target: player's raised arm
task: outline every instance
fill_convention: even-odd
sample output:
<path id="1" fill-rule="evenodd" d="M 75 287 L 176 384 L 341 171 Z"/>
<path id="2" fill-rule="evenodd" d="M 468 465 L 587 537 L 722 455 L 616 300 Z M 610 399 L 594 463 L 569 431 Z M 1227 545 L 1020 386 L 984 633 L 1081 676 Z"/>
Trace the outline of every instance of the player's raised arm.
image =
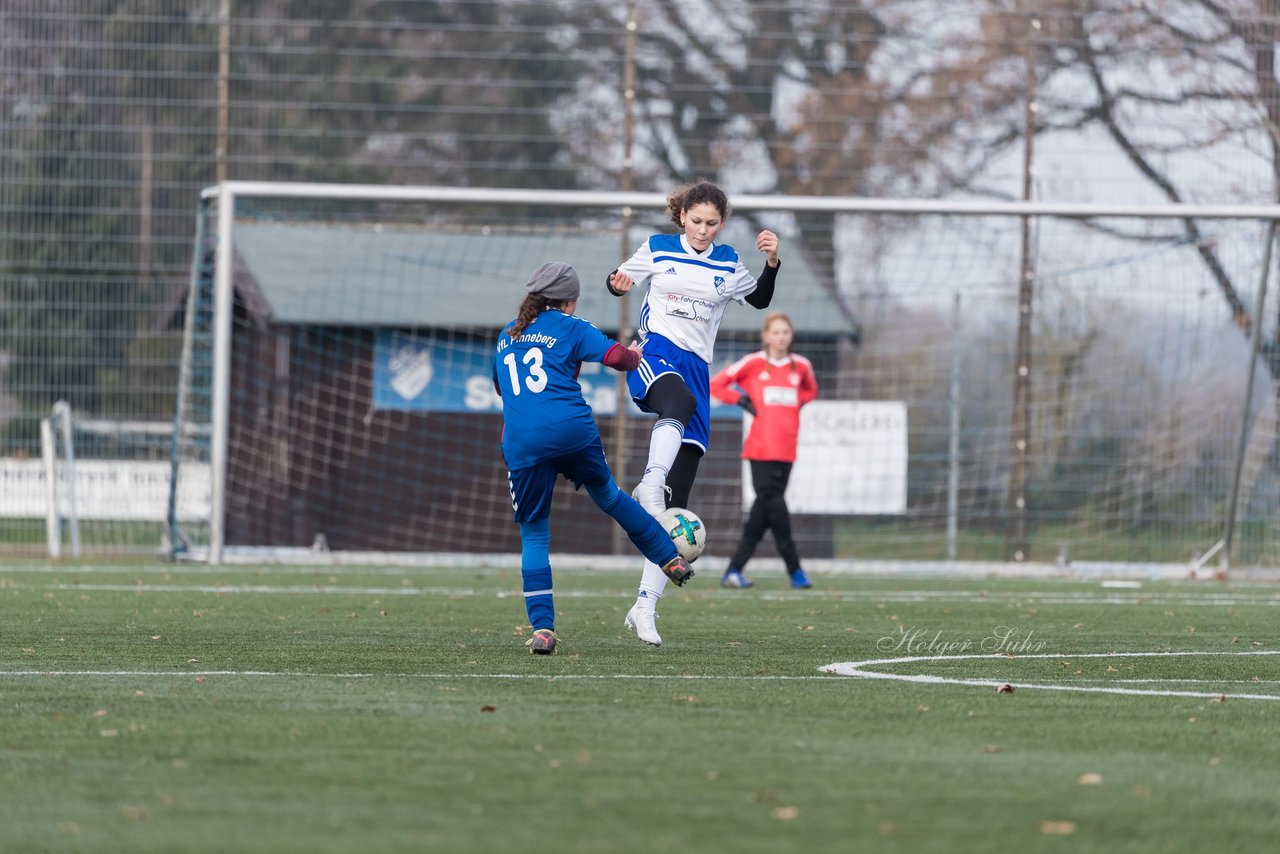
<path id="1" fill-rule="evenodd" d="M 776 233 L 766 229 L 761 231 L 757 237 L 757 246 L 758 250 L 766 255 L 767 265 L 776 268 L 780 262 L 778 253 L 779 245 L 779 239 Z"/>
<path id="2" fill-rule="evenodd" d="M 616 268 L 606 279 L 606 286 L 609 292 L 615 296 L 622 296 L 631 290 L 634 284 L 634 280 L 627 274 Z"/>
<path id="3" fill-rule="evenodd" d="M 757 288 L 745 298 L 746 303 L 757 309 L 767 308 L 771 303 L 775 288 L 777 272 L 780 268 L 780 259 L 778 254 L 779 240 L 774 232 L 767 230 L 762 230 L 757 237 L 757 247 L 766 257 L 766 265 L 757 281 Z"/>

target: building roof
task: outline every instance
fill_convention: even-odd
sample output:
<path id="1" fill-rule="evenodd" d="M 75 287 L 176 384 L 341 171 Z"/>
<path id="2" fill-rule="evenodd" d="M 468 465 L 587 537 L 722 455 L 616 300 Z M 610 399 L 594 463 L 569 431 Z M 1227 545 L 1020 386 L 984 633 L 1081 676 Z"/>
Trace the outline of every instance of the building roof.
<path id="1" fill-rule="evenodd" d="M 638 231 L 626 250 L 617 231 L 450 230 L 446 228 L 240 220 L 235 226 L 236 286 L 253 312 L 274 324 L 408 328 L 421 327 L 499 327 L 514 317 L 530 272 L 545 261 L 562 260 L 575 266 L 583 284 L 577 314 L 606 330 L 618 330 L 623 301 L 606 293 L 605 278 L 649 233 Z M 787 254 L 784 246 L 782 269 L 771 309 L 787 312 L 805 334 L 847 334 L 852 328 L 811 269 L 797 253 Z M 754 311 L 739 311 L 730 306 L 721 328 L 727 331 L 758 331 L 762 318 Z M 641 297 L 626 297 L 629 328 L 637 323 Z M 743 254 L 757 275 L 764 259 Z"/>

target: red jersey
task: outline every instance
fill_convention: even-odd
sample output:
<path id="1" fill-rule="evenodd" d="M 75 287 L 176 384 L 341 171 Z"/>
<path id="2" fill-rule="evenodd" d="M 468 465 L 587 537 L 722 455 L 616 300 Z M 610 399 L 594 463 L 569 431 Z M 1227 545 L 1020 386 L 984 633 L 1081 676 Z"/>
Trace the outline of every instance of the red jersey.
<path id="1" fill-rule="evenodd" d="M 740 396 L 739 388 L 748 395 L 756 408 L 756 413 L 744 442 L 742 457 L 749 460 L 794 462 L 796 458 L 800 419 L 800 408 L 817 397 L 818 387 L 811 363 L 807 358 L 793 354 L 780 361 L 771 361 L 763 350 L 742 358 L 713 377 L 710 382 L 710 392 L 718 399 L 726 403 L 736 404 Z"/>

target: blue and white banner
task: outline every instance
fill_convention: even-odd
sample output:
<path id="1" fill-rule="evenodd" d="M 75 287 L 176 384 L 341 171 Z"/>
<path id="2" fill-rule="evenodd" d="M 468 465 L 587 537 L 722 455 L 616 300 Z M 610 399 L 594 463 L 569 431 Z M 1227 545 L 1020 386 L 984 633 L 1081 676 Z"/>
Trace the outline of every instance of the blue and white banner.
<path id="1" fill-rule="evenodd" d="M 400 331 L 380 330 L 375 340 L 374 357 L 373 402 L 375 409 L 422 412 L 501 412 L 501 401 L 492 385 L 493 343 L 471 339 L 447 341 Z M 597 415 L 613 415 L 616 411 L 616 372 L 598 363 L 583 363 L 579 379 L 585 398 Z M 724 405 L 712 400 L 712 417 L 739 417 L 741 412 L 736 406 Z M 632 414 L 644 414 L 631 403 Z"/>

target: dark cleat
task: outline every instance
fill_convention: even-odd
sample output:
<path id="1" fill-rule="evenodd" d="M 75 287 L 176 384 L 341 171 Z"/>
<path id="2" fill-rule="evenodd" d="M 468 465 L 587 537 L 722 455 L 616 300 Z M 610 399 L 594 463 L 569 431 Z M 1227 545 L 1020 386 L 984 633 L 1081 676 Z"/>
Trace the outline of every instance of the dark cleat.
<path id="1" fill-rule="evenodd" d="M 557 644 L 557 637 L 555 631 L 551 629 L 537 629 L 526 643 L 531 654 L 538 655 L 550 655 L 555 653 Z"/>
<path id="2" fill-rule="evenodd" d="M 694 572 L 687 562 L 681 557 L 678 556 L 660 568 L 661 571 L 673 582 L 678 586 L 683 586 L 685 582 L 694 576 Z"/>

